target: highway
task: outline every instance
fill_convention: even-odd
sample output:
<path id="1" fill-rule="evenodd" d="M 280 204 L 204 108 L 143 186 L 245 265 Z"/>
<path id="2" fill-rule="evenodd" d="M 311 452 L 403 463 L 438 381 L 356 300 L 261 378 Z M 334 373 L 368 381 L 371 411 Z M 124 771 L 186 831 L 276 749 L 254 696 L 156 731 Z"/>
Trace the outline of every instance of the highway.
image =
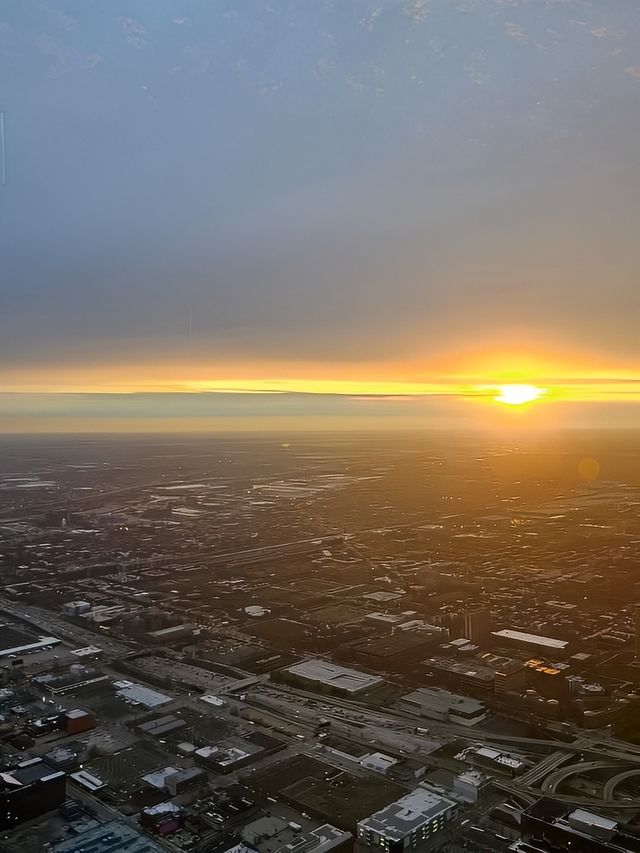
<path id="1" fill-rule="evenodd" d="M 547 776 L 542 785 L 542 791 L 546 794 L 554 794 L 559 786 L 563 782 L 573 776 L 586 774 L 598 770 L 604 770 L 617 767 L 615 763 L 599 760 L 596 761 L 576 763 L 566 766 L 551 773 Z"/>
<path id="2" fill-rule="evenodd" d="M 610 778 L 605 784 L 603 788 L 603 797 L 608 800 L 613 799 L 615 789 L 620 785 L 627 780 L 640 775 L 640 768 L 633 768 L 624 771 Z"/>

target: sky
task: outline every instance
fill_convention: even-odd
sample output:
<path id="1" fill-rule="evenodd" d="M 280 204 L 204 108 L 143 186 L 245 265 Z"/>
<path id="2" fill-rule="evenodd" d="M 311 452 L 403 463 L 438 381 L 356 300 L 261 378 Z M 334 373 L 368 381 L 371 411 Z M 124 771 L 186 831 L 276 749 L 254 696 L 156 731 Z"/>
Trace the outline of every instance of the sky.
<path id="1" fill-rule="evenodd" d="M 532 383 L 547 391 L 520 421 L 575 425 L 640 425 L 639 245 L 640 221 L 640 0 L 132 0 L 5 0 L 0 9 L 0 110 L 4 117 L 4 180 L 0 186 L 0 432 L 210 428 L 486 423 L 514 415 L 490 401 L 500 383 Z"/>

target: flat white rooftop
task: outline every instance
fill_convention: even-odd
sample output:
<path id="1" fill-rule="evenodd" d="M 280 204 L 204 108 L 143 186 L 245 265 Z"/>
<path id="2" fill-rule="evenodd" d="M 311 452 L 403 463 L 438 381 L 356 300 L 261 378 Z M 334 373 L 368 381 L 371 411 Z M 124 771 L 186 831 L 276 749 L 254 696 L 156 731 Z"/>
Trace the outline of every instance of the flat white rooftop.
<path id="1" fill-rule="evenodd" d="M 313 681 L 350 693 L 354 693 L 371 688 L 384 682 L 383 678 L 356 670 L 340 666 L 321 659 L 313 659 L 290 667 L 287 671 L 293 675 Z"/>
<path id="2" fill-rule="evenodd" d="M 3 649 L 0 650 L 0 657 L 5 657 L 11 654 L 17 654 L 24 653 L 28 651 L 36 651 L 45 647 L 48 646 L 58 645 L 61 641 L 60 639 L 53 637 L 43 637 L 32 643 L 21 646 Z"/>
<path id="3" fill-rule="evenodd" d="M 559 650 L 564 650 L 569 643 L 566 641 L 509 629 L 504 629 L 498 631 L 492 632 L 492 636 L 524 643 Z"/>
<path id="4" fill-rule="evenodd" d="M 139 684 L 121 681 L 113 683 L 117 688 L 117 694 L 122 698 L 134 704 L 139 704 L 151 708 L 168 703 L 172 701 L 172 697 L 165 695 Z"/>

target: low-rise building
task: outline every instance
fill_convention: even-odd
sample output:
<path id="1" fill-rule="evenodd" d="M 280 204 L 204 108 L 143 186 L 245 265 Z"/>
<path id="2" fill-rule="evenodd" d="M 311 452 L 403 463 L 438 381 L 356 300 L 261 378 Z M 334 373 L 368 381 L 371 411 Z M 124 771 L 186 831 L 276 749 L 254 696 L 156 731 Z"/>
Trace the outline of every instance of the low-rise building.
<path id="1" fill-rule="evenodd" d="M 465 725 L 473 725 L 486 717 L 486 707 L 482 702 L 437 688 L 420 688 L 412 693 L 402 697 L 401 703 L 406 710 L 423 717 Z"/>
<path id="2" fill-rule="evenodd" d="M 357 840 L 360 845 L 377 850 L 381 849 L 392 853 L 419 848 L 427 843 L 450 822 L 457 810 L 456 803 L 422 788 L 417 789 L 361 821 L 357 824 Z"/>
<path id="3" fill-rule="evenodd" d="M 64 802 L 66 793 L 66 773 L 57 769 L 41 758 L 33 758 L 14 765 L 0 773 L 0 829 L 5 830 L 59 807 Z"/>
<path id="4" fill-rule="evenodd" d="M 320 659 L 312 659 L 300 663 L 281 671 L 280 676 L 283 680 L 305 687 L 309 687 L 341 695 L 354 695 L 366 692 L 385 683 L 384 679 L 378 676 L 345 667 Z"/>

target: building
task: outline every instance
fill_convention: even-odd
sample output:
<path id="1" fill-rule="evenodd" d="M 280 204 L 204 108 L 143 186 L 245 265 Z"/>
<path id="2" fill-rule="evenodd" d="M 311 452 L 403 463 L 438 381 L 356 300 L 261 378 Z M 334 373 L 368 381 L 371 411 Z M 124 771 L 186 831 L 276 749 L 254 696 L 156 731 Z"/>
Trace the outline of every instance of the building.
<path id="1" fill-rule="evenodd" d="M 76 617 L 89 612 L 91 609 L 91 604 L 86 601 L 78 600 L 76 601 L 71 601 L 63 604 L 62 608 L 65 615 L 69 617 Z"/>
<path id="2" fill-rule="evenodd" d="M 258 757 L 261 759 L 278 751 L 283 748 L 284 743 L 280 740 L 260 732 L 254 732 L 245 737 L 232 737 L 220 741 L 213 745 L 203 747 L 196 750 L 193 757 L 198 764 L 217 773 L 228 773 L 233 772 L 250 763 Z"/>
<path id="3" fill-rule="evenodd" d="M 466 725 L 473 725 L 486 717 L 486 707 L 482 702 L 437 688 L 421 688 L 408 695 L 403 696 L 401 701 L 404 709 L 422 717 Z"/>
<path id="4" fill-rule="evenodd" d="M 24 654 L 29 654 L 47 650 L 59 644 L 61 640 L 57 638 L 49 636 L 42 636 L 36 641 L 25 644 L 17 645 L 11 645 L 4 648 L 0 649 L 0 658 L 12 656 L 15 657 Z"/>
<path id="5" fill-rule="evenodd" d="M 352 838 L 351 833 L 343 831 L 329 824 L 316 825 L 301 817 L 294 821 L 272 813 L 268 815 L 264 814 L 242 828 L 240 832 L 242 839 L 250 850 L 256 850 L 260 853 L 290 853 L 294 850 L 310 853 L 322 853 L 348 846 Z"/>
<path id="6" fill-rule="evenodd" d="M 95 728 L 96 721 L 92 714 L 80 709 L 72 709 L 63 713 L 63 725 L 67 733 L 71 734 L 75 734 Z"/>
<path id="7" fill-rule="evenodd" d="M 453 801 L 439 796 L 422 788 L 418 788 L 370 816 L 358 822 L 357 829 L 357 840 L 360 845 L 373 849 L 381 849 L 390 853 L 400 853 L 405 850 L 413 850 L 428 842 L 433 836 L 445 827 L 455 814 L 457 806 Z"/>
<path id="8" fill-rule="evenodd" d="M 113 820 L 83 832 L 73 838 L 54 845 L 52 849 L 54 853 L 109 853 L 125 850 L 129 853 L 164 853 L 165 849 L 148 837 L 143 835 L 131 826 L 123 821 Z"/>
<path id="9" fill-rule="evenodd" d="M 569 694 L 569 684 L 566 679 L 565 668 L 558 666 L 551 665 L 540 659 L 534 658 L 526 661 L 527 685 L 543 697 L 549 699 L 555 699 L 559 701 L 565 701 Z"/>
<path id="10" fill-rule="evenodd" d="M 379 752 L 375 752 L 365 756 L 360 760 L 360 764 L 363 768 L 385 775 L 397 763 L 397 759 Z"/>
<path id="11" fill-rule="evenodd" d="M 70 774 L 70 778 L 75 782 L 75 784 L 93 793 L 94 793 L 107 787 L 108 782 L 84 769 Z"/>
<path id="12" fill-rule="evenodd" d="M 435 644 L 435 639 L 415 634 L 401 632 L 381 637 L 359 639 L 345 643 L 336 650 L 336 654 L 345 659 L 372 669 L 376 671 L 393 671 L 402 670 L 421 660 Z"/>
<path id="13" fill-rule="evenodd" d="M 526 678 L 525 663 L 521 660 L 490 653 L 481 654 L 479 658 L 483 665 L 490 667 L 494 670 L 494 691 L 497 696 L 503 695 L 508 692 L 519 692 L 525 686 Z"/>
<path id="14" fill-rule="evenodd" d="M 41 676 L 34 676 L 32 682 L 50 693 L 56 695 L 78 690 L 108 681 L 109 677 L 99 670 L 80 664 L 72 664 L 67 672 L 53 674 L 49 673 Z"/>
<path id="15" fill-rule="evenodd" d="M 480 608 L 468 611 L 463 614 L 463 632 L 464 636 L 476 644 L 485 645 L 490 635 L 492 621 L 489 609 Z"/>
<path id="16" fill-rule="evenodd" d="M 169 801 L 144 808 L 140 813 L 140 822 L 141 826 L 149 828 L 160 835 L 166 835 L 177 830 L 182 825 L 183 819 L 183 808 Z"/>
<path id="17" fill-rule="evenodd" d="M 340 666 L 321 659 L 311 659 L 295 665 L 281 671 L 280 675 L 285 681 L 305 687 L 309 687 L 341 695 L 352 695 L 364 693 L 385 683 L 383 678 L 356 670 Z"/>
<path id="18" fill-rule="evenodd" d="M 205 770 L 199 767 L 192 767 L 180 770 L 166 777 L 164 783 L 168 792 L 174 797 L 195 786 L 206 783 L 208 779 L 208 775 Z"/>
<path id="19" fill-rule="evenodd" d="M 143 706 L 149 708 L 154 708 L 168 703 L 172 701 L 173 697 L 161 693 L 145 686 L 125 680 L 113 682 L 117 696 L 133 706 Z"/>
<path id="20" fill-rule="evenodd" d="M 495 672 L 492 668 L 477 662 L 477 659 L 464 661 L 459 661 L 454 659 L 442 657 L 433 657 L 422 662 L 426 670 L 438 676 L 440 683 L 478 695 L 486 696 L 494 693 Z"/>
<path id="21" fill-rule="evenodd" d="M 474 763 L 494 771 L 500 771 L 511 774 L 513 776 L 523 771 L 525 767 L 523 760 L 509 753 L 504 752 L 488 746 L 480 746 L 482 747 L 471 748 L 465 751 L 465 759 L 473 761 Z"/>
<path id="22" fill-rule="evenodd" d="M 508 645 L 520 647 L 522 649 L 527 649 L 539 653 L 552 654 L 558 656 L 568 653 L 568 649 L 569 645 L 568 641 L 528 633 L 509 629 L 502 630 L 491 632 L 491 637 L 501 645 Z"/>
<path id="23" fill-rule="evenodd" d="M 187 725 L 186 720 L 170 714 L 158 717 L 145 723 L 138 725 L 138 730 L 149 736 L 158 737 L 162 737 L 172 732 L 179 730 Z"/>
<path id="24" fill-rule="evenodd" d="M 0 773 L 0 829 L 5 830 L 59 807 L 64 802 L 66 795 L 66 774 L 52 766 L 41 758 L 34 758 L 19 763 Z"/>
<path id="25" fill-rule="evenodd" d="M 153 644 L 169 645 L 174 643 L 183 642 L 187 642 L 192 639 L 196 630 L 196 625 L 189 623 L 181 624 L 147 632 L 146 637 L 147 641 Z"/>
<path id="26" fill-rule="evenodd" d="M 542 798 L 523 811 L 521 824 L 522 840 L 519 849 L 523 853 L 559 853 L 570 850 L 574 853 L 635 853 L 640 850 L 640 834 L 637 830 L 626 825 L 579 808 L 547 798 Z"/>
<path id="27" fill-rule="evenodd" d="M 489 779 L 477 771 L 473 770 L 469 770 L 462 773 L 454 778 L 453 789 L 453 794 L 459 799 L 469 803 L 474 803 L 478 801 L 490 783 Z"/>
<path id="28" fill-rule="evenodd" d="M 103 652 L 103 648 L 93 645 L 88 645 L 90 646 L 82 647 L 77 649 L 71 650 L 71 654 L 82 659 L 95 659 L 101 656 Z"/>

